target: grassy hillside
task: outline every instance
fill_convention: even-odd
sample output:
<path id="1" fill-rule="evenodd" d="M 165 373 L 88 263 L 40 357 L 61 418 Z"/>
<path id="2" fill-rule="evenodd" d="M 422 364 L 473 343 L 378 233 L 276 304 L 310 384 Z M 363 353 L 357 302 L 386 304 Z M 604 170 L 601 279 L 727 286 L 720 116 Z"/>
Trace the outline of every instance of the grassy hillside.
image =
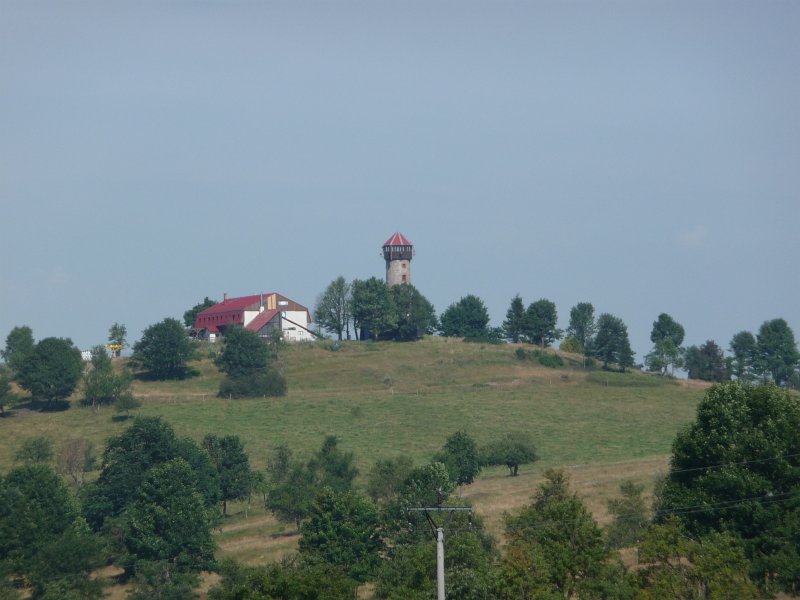
<path id="1" fill-rule="evenodd" d="M 655 473 L 664 468 L 672 439 L 679 428 L 691 420 L 703 387 L 634 372 L 623 374 L 583 370 L 575 359 L 562 369 L 548 369 L 535 362 L 517 360 L 514 345 L 480 345 L 434 337 L 417 343 L 346 343 L 333 352 L 329 343 L 287 347 L 279 359 L 289 382 L 289 396 L 275 399 L 231 400 L 215 398 L 220 378 L 208 355 L 215 347 L 202 347 L 204 358 L 195 365 L 200 375 L 182 382 L 135 382 L 134 391 L 143 404 L 136 414 L 162 416 L 182 435 L 199 440 L 208 432 L 240 435 L 255 467 L 262 469 L 273 447 L 284 442 L 302 456 L 318 448 L 326 434 L 339 435 L 341 448 L 354 452 L 362 475 L 379 458 L 405 453 L 418 462 L 428 461 L 450 433 L 465 428 L 480 444 L 512 428 L 532 432 L 542 460 L 533 467 L 522 467 L 520 478 L 506 478 L 504 469 L 491 469 L 460 493 L 471 498 L 498 534 L 501 514 L 526 502 L 538 483 L 541 470 L 548 466 L 567 466 L 577 489 L 602 521 L 606 499 L 616 493 L 620 481 L 628 476 L 650 484 Z M 73 403 L 72 409 L 55 413 L 41 413 L 18 407 L 13 416 L 0 421 L 0 471 L 11 468 L 15 450 L 26 436 L 47 435 L 53 439 L 56 451 L 70 438 L 87 437 L 101 450 L 106 439 L 128 425 L 112 419 L 113 409 L 106 408 L 96 412 Z M 293 547 L 294 538 L 269 537 L 285 529 L 256 506 L 247 511 L 239 505 L 240 514 L 229 520 L 218 537 L 223 553 L 252 563 L 270 559 Z"/>

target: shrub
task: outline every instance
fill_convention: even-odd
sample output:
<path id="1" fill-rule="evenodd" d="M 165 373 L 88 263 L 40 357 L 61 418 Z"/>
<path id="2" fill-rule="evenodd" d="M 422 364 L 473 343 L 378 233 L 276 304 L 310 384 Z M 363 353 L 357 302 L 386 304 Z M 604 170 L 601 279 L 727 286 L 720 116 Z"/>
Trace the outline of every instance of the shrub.
<path id="1" fill-rule="evenodd" d="M 220 383 L 219 397 L 240 398 L 270 396 L 285 396 L 287 392 L 287 383 L 283 375 L 274 369 L 269 369 L 234 377 L 228 376 Z"/>

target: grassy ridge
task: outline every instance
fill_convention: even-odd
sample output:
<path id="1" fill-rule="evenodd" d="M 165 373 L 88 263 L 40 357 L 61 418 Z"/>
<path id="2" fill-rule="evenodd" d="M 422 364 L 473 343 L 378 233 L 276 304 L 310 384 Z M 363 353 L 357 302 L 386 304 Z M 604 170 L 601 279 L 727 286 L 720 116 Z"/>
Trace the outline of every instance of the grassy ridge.
<path id="1" fill-rule="evenodd" d="M 420 462 L 428 460 L 452 431 L 464 428 L 481 443 L 508 429 L 526 429 L 535 436 L 543 462 L 550 465 L 608 462 L 665 454 L 677 430 L 691 419 L 702 391 L 686 384 L 637 373 L 618 374 L 574 368 L 547 369 L 531 361 L 518 361 L 514 355 L 514 346 L 465 344 L 459 341 L 434 338 L 415 343 L 345 343 L 336 353 L 326 344 L 292 346 L 283 350 L 280 359 L 290 385 L 288 397 L 232 401 L 216 398 L 220 377 L 208 356 L 195 364 L 201 375 L 179 382 L 135 382 L 134 393 L 144 402 L 137 414 L 162 416 L 181 434 L 199 440 L 208 432 L 240 435 L 256 467 L 263 467 L 272 448 L 284 442 L 302 455 L 317 448 L 326 434 L 337 434 L 342 447 L 355 453 L 359 468 L 365 472 L 376 459 L 403 453 Z M 48 434 L 57 449 L 70 437 L 87 437 L 101 448 L 105 440 L 128 425 L 111 419 L 111 408 L 94 412 L 73 402 L 72 409 L 57 413 L 40 413 L 18 410 L 14 417 L 1 420 L 0 468 L 7 470 L 22 437 Z"/>

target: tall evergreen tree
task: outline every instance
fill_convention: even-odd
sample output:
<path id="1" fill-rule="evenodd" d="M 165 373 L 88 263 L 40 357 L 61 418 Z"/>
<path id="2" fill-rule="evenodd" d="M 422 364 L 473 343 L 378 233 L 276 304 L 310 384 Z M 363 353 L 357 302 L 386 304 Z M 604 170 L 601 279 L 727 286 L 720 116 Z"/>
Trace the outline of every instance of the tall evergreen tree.
<path id="1" fill-rule="evenodd" d="M 513 343 L 518 343 L 524 332 L 525 318 L 525 308 L 521 297 L 518 293 L 512 299 L 506 315 L 506 319 L 502 325 L 506 337 L 510 338 Z"/>
<path id="2" fill-rule="evenodd" d="M 793 331 L 784 319 L 780 318 L 764 322 L 759 329 L 757 337 L 757 362 L 758 368 L 764 378 L 769 379 L 779 386 L 784 385 L 797 370 L 800 359 Z"/>
<path id="3" fill-rule="evenodd" d="M 560 338 L 562 332 L 556 327 L 557 323 L 557 313 L 555 304 L 551 301 L 545 299 L 541 299 L 530 304 L 526 311 L 524 322 L 524 329 L 525 335 L 530 343 L 539 344 L 542 348 L 546 348 L 554 341 Z"/>
<path id="4" fill-rule="evenodd" d="M 751 381 L 755 375 L 757 359 L 757 348 L 755 336 L 750 331 L 741 331 L 734 335 L 730 343 L 730 350 L 733 355 L 732 366 L 732 373 L 738 380 L 745 381 Z"/>
<path id="5" fill-rule="evenodd" d="M 591 350 L 590 346 L 596 332 L 596 325 L 594 315 L 594 308 L 592 304 L 587 302 L 581 302 L 572 307 L 570 311 L 570 319 L 566 334 L 576 339 L 580 344 L 583 350 L 584 354 L 590 354 Z"/>

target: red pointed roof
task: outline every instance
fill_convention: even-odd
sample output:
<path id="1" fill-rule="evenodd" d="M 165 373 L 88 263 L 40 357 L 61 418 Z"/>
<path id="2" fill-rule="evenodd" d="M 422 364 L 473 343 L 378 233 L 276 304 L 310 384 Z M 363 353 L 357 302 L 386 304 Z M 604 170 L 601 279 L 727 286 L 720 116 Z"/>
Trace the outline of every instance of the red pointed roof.
<path id="1" fill-rule="evenodd" d="M 396 232 L 384 243 L 383 247 L 390 246 L 412 246 L 411 242 L 402 234 L 400 232 Z"/>

